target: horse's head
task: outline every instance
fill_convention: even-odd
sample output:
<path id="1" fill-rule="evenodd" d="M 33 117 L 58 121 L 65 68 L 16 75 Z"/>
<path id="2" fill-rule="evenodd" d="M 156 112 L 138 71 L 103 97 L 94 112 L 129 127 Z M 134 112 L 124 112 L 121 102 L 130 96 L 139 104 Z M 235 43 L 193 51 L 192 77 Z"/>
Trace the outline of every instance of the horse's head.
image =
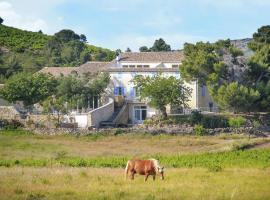
<path id="1" fill-rule="evenodd" d="M 158 173 L 161 177 L 162 180 L 164 180 L 164 167 L 162 166 L 163 167 L 158 167 Z"/>

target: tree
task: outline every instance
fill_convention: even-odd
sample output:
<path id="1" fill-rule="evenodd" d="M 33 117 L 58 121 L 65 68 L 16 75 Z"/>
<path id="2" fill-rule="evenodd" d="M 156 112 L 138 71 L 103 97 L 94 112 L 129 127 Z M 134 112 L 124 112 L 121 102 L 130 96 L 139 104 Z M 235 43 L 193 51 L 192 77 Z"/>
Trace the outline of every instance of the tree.
<path id="1" fill-rule="evenodd" d="M 0 93 L 1 97 L 10 102 L 21 101 L 22 101 L 25 106 L 29 107 L 34 104 L 40 102 L 44 100 L 55 92 L 55 90 L 57 83 L 55 79 L 51 75 L 41 74 L 19 73 L 18 73 L 9 78 L 2 89 L 1 88 Z"/>
<path id="2" fill-rule="evenodd" d="M 128 46 L 125 52 L 132 52 L 130 48 Z"/>
<path id="3" fill-rule="evenodd" d="M 100 97 L 107 87 L 109 83 L 110 78 L 107 73 L 103 73 L 93 74 L 88 73 L 81 75 L 74 75 L 72 74 L 68 76 L 62 77 L 58 80 L 58 85 L 57 85 L 55 94 L 53 99 L 50 98 L 49 101 L 50 102 L 54 100 L 57 105 L 67 103 L 67 109 L 73 109 L 77 107 L 77 106 L 86 108 L 88 107 L 89 99 L 91 99 Z M 58 107 L 57 111 L 62 112 Z"/>
<path id="4" fill-rule="evenodd" d="M 4 20 L 0 17 L 0 26 L 2 24 Z"/>
<path id="5" fill-rule="evenodd" d="M 234 112 L 254 110 L 256 102 L 260 93 L 256 88 L 252 88 L 247 84 L 246 75 L 248 72 L 248 65 L 242 57 L 243 55 L 242 51 L 231 45 L 230 40 L 221 40 L 214 43 L 207 43 L 199 42 L 195 44 L 185 44 L 184 49 L 185 58 L 179 72 L 186 81 L 198 80 L 199 84 L 208 86 L 210 94 L 215 101 L 222 109 L 234 111 Z"/>
<path id="6" fill-rule="evenodd" d="M 223 109 L 235 112 L 244 112 L 254 110 L 253 106 L 255 103 L 260 97 L 260 92 L 251 88 L 249 88 L 243 85 L 238 84 L 237 82 L 234 82 L 227 85 L 222 85 L 217 91 L 215 95 L 212 94 L 216 103 Z"/>
<path id="7" fill-rule="evenodd" d="M 139 48 L 139 51 L 142 52 L 149 52 L 150 51 L 147 46 L 143 46 Z"/>
<path id="8" fill-rule="evenodd" d="M 175 105 L 179 106 L 188 107 L 187 102 L 191 94 L 191 89 L 185 86 L 182 80 L 178 79 L 174 77 L 165 77 L 160 74 L 153 77 L 146 76 L 146 77 L 140 75 L 135 77 L 133 81 L 136 87 L 140 92 L 140 98 L 146 101 L 151 106 L 161 111 L 163 117 L 165 118 L 167 117 L 166 106 L 170 104 L 171 105 Z"/>
<path id="9" fill-rule="evenodd" d="M 85 35 L 83 34 L 81 34 L 80 37 L 80 41 L 84 42 L 85 44 L 87 41 L 87 39 Z"/>
<path id="10" fill-rule="evenodd" d="M 80 40 L 80 36 L 73 31 L 68 29 L 64 29 L 56 33 L 55 34 L 54 36 L 60 40 L 66 42 L 73 40 Z"/>
<path id="11" fill-rule="evenodd" d="M 115 52 L 115 53 L 117 56 L 121 54 L 122 53 L 121 49 L 117 49 Z"/>
<path id="12" fill-rule="evenodd" d="M 150 49 L 150 50 L 155 52 L 164 51 L 171 51 L 171 49 L 170 45 L 166 44 L 166 42 L 161 38 L 157 40 L 156 39 L 153 45 Z"/>

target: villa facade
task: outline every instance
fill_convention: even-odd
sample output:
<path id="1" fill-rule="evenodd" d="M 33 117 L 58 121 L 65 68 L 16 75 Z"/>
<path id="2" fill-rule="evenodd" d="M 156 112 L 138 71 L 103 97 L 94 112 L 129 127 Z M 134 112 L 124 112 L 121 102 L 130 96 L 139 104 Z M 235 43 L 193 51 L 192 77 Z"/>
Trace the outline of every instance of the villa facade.
<path id="1" fill-rule="evenodd" d="M 130 123 L 134 124 L 143 122 L 147 118 L 151 117 L 154 115 L 158 114 L 158 110 L 152 108 L 148 105 L 140 101 L 139 96 L 133 83 L 132 80 L 136 75 L 151 76 L 150 77 L 157 75 L 158 73 L 162 73 L 162 75 L 167 77 L 172 76 L 176 78 L 182 78 L 178 67 L 181 67 L 182 61 L 184 57 L 182 51 L 176 51 L 172 52 L 145 52 L 137 53 L 129 52 L 120 54 L 106 69 L 109 73 L 113 84 L 113 97 L 123 96 L 126 103 L 127 101 L 129 114 L 128 117 Z M 213 101 L 211 99 L 205 86 L 199 86 L 196 80 L 190 83 L 186 83 L 184 84 L 192 89 L 190 100 L 188 103 L 190 109 L 178 108 L 174 108 L 168 105 L 167 108 L 167 112 L 171 114 L 178 114 L 182 112 L 186 112 L 193 109 L 197 109 L 205 111 L 213 111 L 214 107 Z"/>
<path id="2" fill-rule="evenodd" d="M 177 78 L 182 78 L 179 69 L 181 66 L 184 56 L 182 51 L 174 51 L 172 52 L 126 52 L 119 55 L 111 62 L 88 62 L 78 67 L 68 67 L 64 68 L 56 67 L 46 67 L 41 70 L 42 73 L 49 73 L 55 76 L 66 75 L 73 73 L 81 74 L 85 73 L 106 72 L 110 74 L 110 83 L 107 89 L 107 96 L 114 100 L 115 110 L 113 115 L 112 112 L 108 112 L 108 116 L 104 116 L 106 107 L 102 106 L 102 115 L 96 115 L 103 119 L 94 119 L 98 122 L 92 126 L 99 126 L 97 123 L 108 120 L 112 123 L 117 124 L 136 124 L 141 123 L 146 119 L 158 114 L 158 110 L 151 107 L 145 102 L 140 101 L 139 95 L 132 81 L 136 75 L 150 76 L 151 77 L 156 75 L 159 73 L 166 77 L 173 76 Z M 192 89 L 190 100 L 188 103 L 189 108 L 183 108 L 179 107 L 175 108 L 168 105 L 166 109 L 168 114 L 175 114 L 186 113 L 196 109 L 197 110 L 213 112 L 217 109 L 208 93 L 206 86 L 200 86 L 197 81 L 195 81 L 188 83 L 183 83 Z"/>

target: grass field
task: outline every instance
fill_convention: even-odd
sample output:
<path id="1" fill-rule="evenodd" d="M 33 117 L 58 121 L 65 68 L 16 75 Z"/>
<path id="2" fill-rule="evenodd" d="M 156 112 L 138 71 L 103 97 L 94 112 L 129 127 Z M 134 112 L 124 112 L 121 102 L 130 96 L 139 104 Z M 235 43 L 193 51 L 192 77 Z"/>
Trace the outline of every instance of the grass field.
<path id="1" fill-rule="evenodd" d="M 40 136 L 21 131 L 0 131 L 0 199 L 25 199 L 29 200 L 48 199 L 259 199 L 270 199 L 270 140 L 266 138 L 252 138 L 242 135 L 226 135 L 197 137 L 193 136 L 176 136 L 162 135 L 154 136 L 146 134 L 132 134 L 112 136 L 98 135 L 77 137 L 73 136 Z M 124 166 L 127 160 L 134 157 L 141 158 L 155 157 L 159 159 L 166 169 L 164 182 L 158 179 L 154 182 L 150 179 L 145 184 L 142 176 L 136 176 L 134 181 L 124 181 Z"/>

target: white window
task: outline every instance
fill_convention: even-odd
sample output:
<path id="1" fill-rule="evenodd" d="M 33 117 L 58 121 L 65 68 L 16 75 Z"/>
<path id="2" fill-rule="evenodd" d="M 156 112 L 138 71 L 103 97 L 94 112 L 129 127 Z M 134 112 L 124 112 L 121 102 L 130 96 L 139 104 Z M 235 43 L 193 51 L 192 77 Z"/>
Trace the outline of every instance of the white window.
<path id="1" fill-rule="evenodd" d="M 141 122 L 145 120 L 147 115 L 147 107 L 145 106 L 134 106 L 134 117 L 136 122 Z"/>

